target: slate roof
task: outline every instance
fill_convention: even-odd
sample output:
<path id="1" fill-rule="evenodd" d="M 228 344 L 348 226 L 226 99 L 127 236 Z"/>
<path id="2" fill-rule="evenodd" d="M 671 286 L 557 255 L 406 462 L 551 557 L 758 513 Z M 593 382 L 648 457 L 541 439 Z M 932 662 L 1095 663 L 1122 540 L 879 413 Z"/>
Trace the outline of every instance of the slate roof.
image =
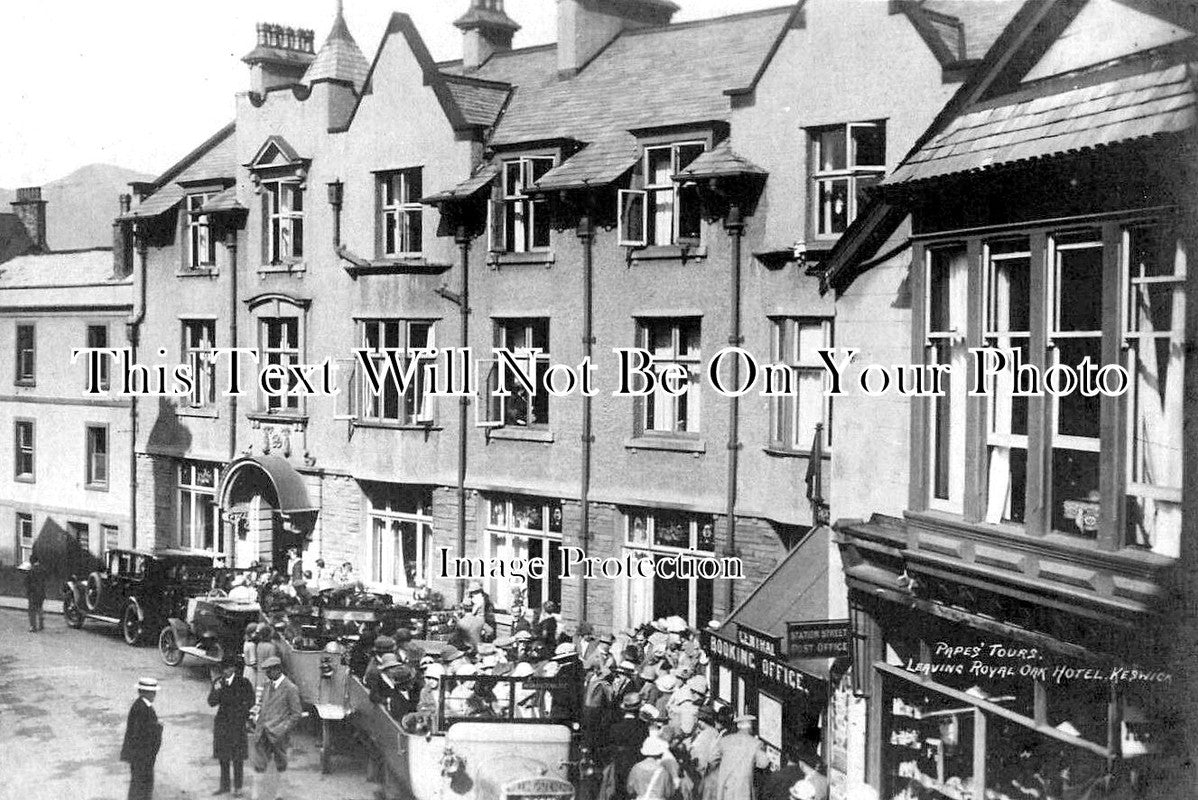
<path id="1" fill-rule="evenodd" d="M 768 175 L 767 171 L 734 152 L 730 140 L 725 140 L 709 151 L 705 152 L 675 176 L 675 180 L 681 180 L 748 175 Z"/>
<path id="2" fill-rule="evenodd" d="M 640 146 L 635 137 L 628 133 L 616 131 L 611 133 L 589 145 L 541 177 L 532 188 L 543 191 L 552 191 L 583 188 L 589 186 L 602 186 L 615 181 L 635 165 L 641 154 Z"/>
<path id="3" fill-rule="evenodd" d="M 140 219 L 158 216 L 170 210 L 184 199 L 187 192 L 179 183 L 235 179 L 237 167 L 235 141 L 232 135 L 234 129 L 231 124 L 225 128 L 167 171 L 154 182 L 159 188 L 140 202 L 123 219 Z"/>
<path id="4" fill-rule="evenodd" d="M 557 82 L 557 53 L 555 44 L 549 44 L 517 49 L 495 54 L 477 70 L 469 72 L 469 76 L 491 81 L 531 88 Z M 438 70 L 445 75 L 465 75 L 461 59 L 439 63 Z"/>
<path id="5" fill-rule="evenodd" d="M 467 198 L 480 191 L 491 183 L 499 174 L 501 167 L 497 164 L 488 163 L 479 168 L 471 177 L 453 187 L 421 199 L 421 203 L 434 204 L 447 201 Z"/>
<path id="6" fill-rule="evenodd" d="M 517 67 L 518 53 L 494 57 L 475 73 L 478 77 L 515 83 L 514 94 L 490 142 L 495 145 L 564 138 L 592 141 L 614 131 L 727 119 L 731 111 L 723 91 L 749 83 L 771 50 L 793 10 L 792 6 L 707 20 L 631 31 L 621 34 L 578 74 L 567 80 L 558 80 L 555 49 L 530 49 L 525 56 L 536 64 Z M 521 82 L 526 75 L 535 80 Z"/>
<path id="7" fill-rule="evenodd" d="M 459 76 L 445 76 L 446 85 L 466 120 L 470 124 L 488 127 L 493 126 L 506 103 L 511 92 L 510 84 L 487 82 Z"/>
<path id="8" fill-rule="evenodd" d="M 356 91 L 360 93 L 365 83 L 370 67 L 369 63 L 349 31 L 339 7 L 339 9 L 329 35 L 302 78 L 301 83 L 310 86 L 319 80 L 337 80 L 351 83 Z"/>
<path id="9" fill-rule="evenodd" d="M 1130 64 L 1120 64 L 1080 77 L 1053 80 L 966 110 L 903 162 L 884 183 L 890 185 L 991 168 L 1001 165 L 1192 129 L 1198 120 L 1194 78 L 1198 63 L 1163 64 L 1159 56 L 1141 61 L 1129 75 Z"/>
<path id="10" fill-rule="evenodd" d="M 114 267 L 112 249 L 92 249 L 90 250 L 66 251 L 19 256 L 0 266 L 0 289 L 67 287 L 130 284 L 133 278 L 114 279 Z"/>
<path id="11" fill-rule="evenodd" d="M 212 196 L 199 211 L 206 214 L 246 210 L 246 207 L 239 202 L 237 195 L 237 190 L 235 186 L 232 186 L 219 193 Z"/>

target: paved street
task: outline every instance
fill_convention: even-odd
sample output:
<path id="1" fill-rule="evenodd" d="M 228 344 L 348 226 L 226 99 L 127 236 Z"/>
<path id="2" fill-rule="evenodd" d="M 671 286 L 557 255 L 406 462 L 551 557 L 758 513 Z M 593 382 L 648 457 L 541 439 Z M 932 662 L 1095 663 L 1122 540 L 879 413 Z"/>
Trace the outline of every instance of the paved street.
<path id="1" fill-rule="evenodd" d="M 113 627 L 90 623 L 80 632 L 68 628 L 59 615 L 47 615 L 45 631 L 39 635 L 29 634 L 24 612 L 0 608 L 0 798 L 16 800 L 122 800 L 127 792 L 128 770 L 118 759 L 128 707 L 136 695 L 135 684 L 141 674 L 158 678 L 161 688 L 155 707 L 164 726 L 164 742 L 157 762 L 155 800 L 209 797 L 217 785 L 218 767 L 212 756 L 212 711 L 207 705 L 207 668 L 197 667 L 171 668 L 162 663 L 155 647 L 129 648 Z M 315 725 L 306 720 L 294 744 L 289 796 L 315 800 L 364 800 L 372 796 L 375 786 L 365 781 L 363 765 L 349 756 L 340 758 L 332 775 L 320 775 Z M 250 771 L 247 764 L 247 793 Z"/>

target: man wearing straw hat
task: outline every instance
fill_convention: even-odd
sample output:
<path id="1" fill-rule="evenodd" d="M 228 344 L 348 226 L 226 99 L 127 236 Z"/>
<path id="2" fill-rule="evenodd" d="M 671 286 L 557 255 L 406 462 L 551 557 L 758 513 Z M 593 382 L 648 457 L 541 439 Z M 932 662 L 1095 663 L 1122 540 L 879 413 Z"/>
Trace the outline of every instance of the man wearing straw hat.
<path id="1" fill-rule="evenodd" d="M 130 765 L 130 782 L 127 800 L 148 800 L 152 797 L 154 780 L 153 770 L 162 739 L 162 729 L 153 706 L 158 690 L 158 681 L 152 678 L 143 677 L 138 681 L 137 688 L 139 696 L 129 711 L 120 759 Z"/>

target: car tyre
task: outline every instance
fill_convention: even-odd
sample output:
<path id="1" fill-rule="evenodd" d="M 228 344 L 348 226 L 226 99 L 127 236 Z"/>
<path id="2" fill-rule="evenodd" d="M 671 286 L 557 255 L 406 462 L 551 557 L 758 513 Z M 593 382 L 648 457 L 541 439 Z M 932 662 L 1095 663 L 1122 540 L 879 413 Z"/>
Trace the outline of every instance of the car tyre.
<path id="1" fill-rule="evenodd" d="M 180 649 L 174 629 L 167 625 L 160 633 L 158 645 L 163 662 L 172 667 L 178 667 L 184 661 L 184 654 Z"/>
<path id="2" fill-rule="evenodd" d="M 91 572 L 88 577 L 84 588 L 83 597 L 84 607 L 87 612 L 92 613 L 97 613 L 101 606 L 103 595 L 103 575 L 99 572 Z"/>
<path id="3" fill-rule="evenodd" d="M 135 603 L 129 602 L 125 607 L 122 614 L 120 627 L 125 642 L 131 646 L 138 646 L 142 643 L 145 633 L 145 625 Z"/>
<path id="4" fill-rule="evenodd" d="M 63 607 L 63 615 L 65 620 L 70 627 L 76 629 L 80 629 L 84 626 L 85 616 L 76 601 L 73 593 L 69 592 L 64 596 Z"/>

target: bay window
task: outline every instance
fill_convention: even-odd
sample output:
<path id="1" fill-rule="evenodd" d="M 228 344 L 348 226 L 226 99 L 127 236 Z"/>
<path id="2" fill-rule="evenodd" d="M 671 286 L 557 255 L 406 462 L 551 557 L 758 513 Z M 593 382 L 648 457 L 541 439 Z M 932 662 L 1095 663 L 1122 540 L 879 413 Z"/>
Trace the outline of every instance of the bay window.
<path id="1" fill-rule="evenodd" d="M 1183 371 L 1185 354 L 1186 244 L 1171 225 L 1153 220 L 1095 223 L 1070 229 L 1030 228 L 1019 233 L 923 244 L 918 296 L 923 307 L 922 356 L 925 364 L 951 365 L 942 395 L 923 399 L 919 412 L 926 469 L 916 494 L 927 508 L 962 515 L 970 522 L 1024 526 L 1032 534 L 1057 533 L 1095 540 L 1100 548 L 1141 547 L 1172 558 L 1180 553 L 1181 520 Z M 983 385 L 983 397 L 966 397 L 973 368 L 968 346 L 997 348 L 1009 362 Z M 1072 380 L 1089 363 L 1091 375 L 1103 366 L 1122 367 L 1129 378 L 1126 393 L 1112 396 Z M 978 487 L 976 499 L 965 487 Z"/>
<path id="2" fill-rule="evenodd" d="M 632 188 L 619 192 L 619 236 L 621 245 L 633 246 L 699 244 L 702 238 L 702 207 L 697 185 L 693 182 L 677 182 L 675 177 L 706 151 L 706 144 L 700 140 L 661 145 L 647 146 L 633 176 Z"/>
<path id="3" fill-rule="evenodd" d="M 561 546 L 563 526 L 563 510 L 561 501 L 514 496 L 489 498 L 487 502 L 486 533 L 488 556 L 502 560 L 544 558 L 545 568 L 542 577 L 530 577 L 525 584 L 494 578 L 489 591 L 497 608 L 509 609 L 518 601 L 531 610 L 540 608 L 549 599 L 561 605 Z"/>
<path id="4" fill-rule="evenodd" d="M 374 583 L 411 590 L 428 583 L 431 577 L 434 560 L 432 541 L 432 494 L 430 489 L 391 485 L 375 485 L 368 488 L 371 565 L 370 580 Z"/>
<path id="5" fill-rule="evenodd" d="M 492 203 L 490 226 L 490 249 L 494 252 L 518 253 L 549 250 L 550 244 L 551 216 L 547 197 L 528 195 L 525 191 L 555 166 L 556 160 L 553 156 L 530 156 L 505 161 L 503 165 L 501 187 L 502 198 Z"/>

